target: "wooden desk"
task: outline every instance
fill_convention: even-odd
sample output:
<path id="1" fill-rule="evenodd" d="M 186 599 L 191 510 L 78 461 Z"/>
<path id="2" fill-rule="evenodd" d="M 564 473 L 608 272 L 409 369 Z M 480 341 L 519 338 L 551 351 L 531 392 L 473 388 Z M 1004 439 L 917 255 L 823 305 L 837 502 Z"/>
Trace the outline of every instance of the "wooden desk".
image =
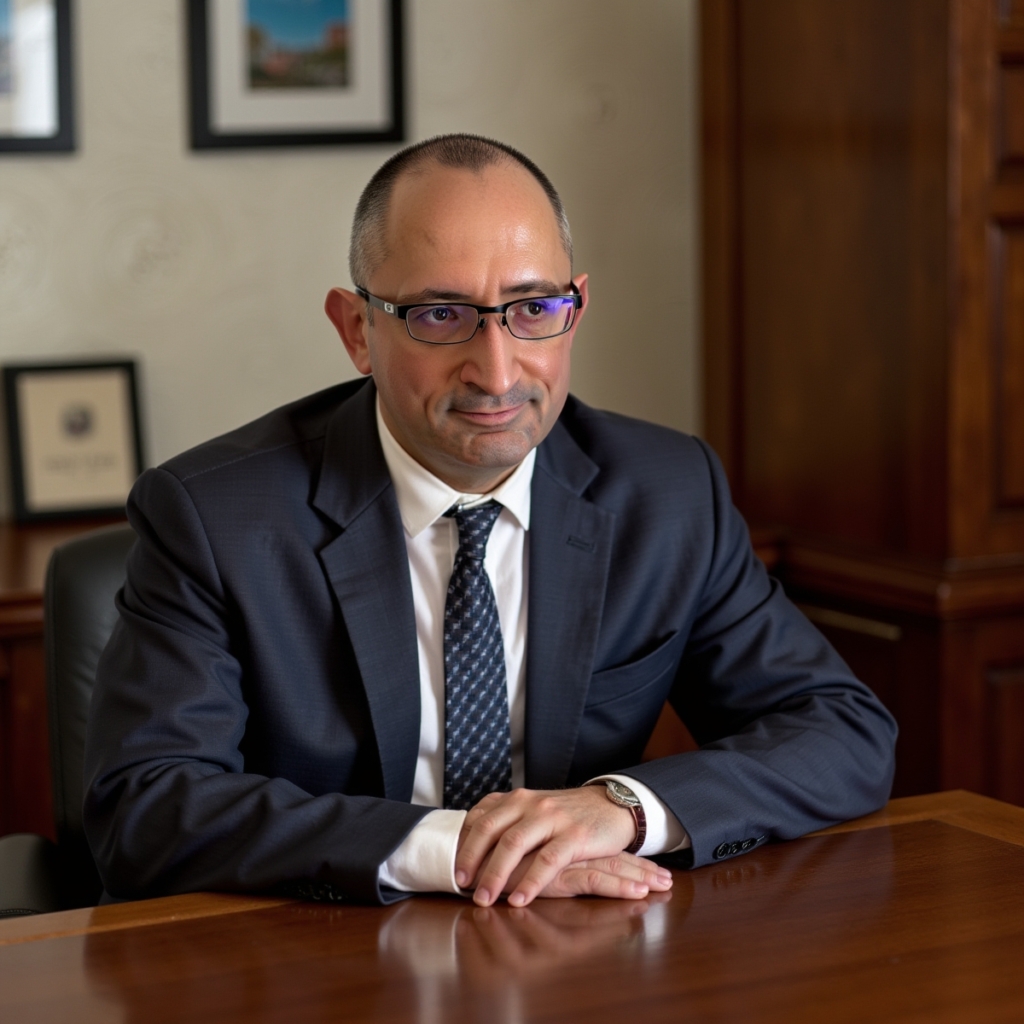
<path id="1" fill-rule="evenodd" d="M 883 812 L 813 837 L 766 847 L 739 859 L 677 876 L 672 899 L 651 905 L 597 900 L 539 901 L 535 908 L 479 910 L 459 899 L 418 897 L 387 909 L 210 895 L 196 895 L 0 922 L 0 1020 L 24 1022 L 301 1021 L 587 1021 L 822 1022 L 976 1022 L 1024 1020 L 1024 810 L 962 792 L 895 800 Z"/>

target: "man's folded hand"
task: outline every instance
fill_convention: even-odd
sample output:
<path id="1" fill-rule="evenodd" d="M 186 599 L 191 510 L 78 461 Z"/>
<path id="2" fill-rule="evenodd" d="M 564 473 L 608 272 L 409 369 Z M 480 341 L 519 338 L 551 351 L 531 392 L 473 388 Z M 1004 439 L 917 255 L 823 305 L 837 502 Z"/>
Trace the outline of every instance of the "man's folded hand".
<path id="1" fill-rule="evenodd" d="M 514 790 L 510 793 L 491 793 L 468 812 L 460 839 L 455 863 L 458 885 L 474 889 L 474 901 L 481 906 L 490 906 L 505 892 L 510 906 L 525 906 L 538 897 L 593 895 L 624 899 L 643 899 L 650 892 L 668 891 L 672 884 L 671 873 L 651 861 L 622 852 L 635 838 L 635 825 L 631 812 L 608 801 L 601 787 L 585 788 L 553 791 Z"/>

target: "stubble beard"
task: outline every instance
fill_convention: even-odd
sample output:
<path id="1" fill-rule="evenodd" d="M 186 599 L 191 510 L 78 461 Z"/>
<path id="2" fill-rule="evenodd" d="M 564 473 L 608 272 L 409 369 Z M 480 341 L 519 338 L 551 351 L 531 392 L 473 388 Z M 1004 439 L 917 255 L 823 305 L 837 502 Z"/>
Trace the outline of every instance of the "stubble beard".
<path id="1" fill-rule="evenodd" d="M 542 414 L 542 391 L 534 386 L 517 385 L 501 396 L 465 392 L 451 397 L 443 411 L 443 419 L 453 418 L 452 430 L 440 432 L 447 435 L 443 449 L 449 460 L 471 471 L 475 469 L 497 471 L 514 469 L 543 438 L 545 432 Z M 507 425 L 491 428 L 459 420 L 458 412 L 498 412 L 518 405 L 523 406 L 516 418 Z"/>

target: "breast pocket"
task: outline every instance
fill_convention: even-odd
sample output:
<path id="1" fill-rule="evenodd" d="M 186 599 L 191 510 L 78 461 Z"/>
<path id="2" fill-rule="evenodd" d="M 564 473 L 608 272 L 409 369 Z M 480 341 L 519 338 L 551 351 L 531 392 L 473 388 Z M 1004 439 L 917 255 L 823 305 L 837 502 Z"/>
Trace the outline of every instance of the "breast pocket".
<path id="1" fill-rule="evenodd" d="M 586 710 L 592 710 L 613 702 L 634 700 L 640 697 L 644 692 L 660 683 L 667 688 L 666 676 L 677 667 L 680 655 L 679 632 L 675 631 L 659 642 L 657 646 L 639 659 L 596 673 L 592 676 L 586 702 Z"/>
<path id="2" fill-rule="evenodd" d="M 618 770 L 637 763 L 650 736 L 670 688 L 683 649 L 683 637 L 674 632 L 639 659 L 596 673 L 592 676 L 576 745 L 571 785 L 601 773 Z"/>

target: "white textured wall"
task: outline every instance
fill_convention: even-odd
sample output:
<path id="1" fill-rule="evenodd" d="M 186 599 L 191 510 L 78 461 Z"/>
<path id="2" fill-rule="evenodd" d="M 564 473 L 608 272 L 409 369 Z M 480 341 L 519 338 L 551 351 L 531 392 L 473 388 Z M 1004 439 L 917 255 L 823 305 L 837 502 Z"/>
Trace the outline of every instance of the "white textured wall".
<path id="1" fill-rule="evenodd" d="M 358 191 L 393 147 L 192 154 L 187 147 L 183 5 L 176 0 L 82 0 L 75 4 L 79 151 L 71 156 L 0 156 L 0 361 L 128 353 L 140 356 L 149 462 L 156 462 L 292 398 L 355 374 L 321 308 L 328 287 L 346 283 L 347 232 Z M 409 138 L 415 140 L 443 131 L 468 130 L 497 137 L 523 149 L 549 173 L 565 198 L 577 245 L 577 268 L 592 274 L 592 307 L 574 348 L 574 391 L 592 403 L 691 430 L 699 418 L 696 282 L 695 0 L 408 0 Z"/>

